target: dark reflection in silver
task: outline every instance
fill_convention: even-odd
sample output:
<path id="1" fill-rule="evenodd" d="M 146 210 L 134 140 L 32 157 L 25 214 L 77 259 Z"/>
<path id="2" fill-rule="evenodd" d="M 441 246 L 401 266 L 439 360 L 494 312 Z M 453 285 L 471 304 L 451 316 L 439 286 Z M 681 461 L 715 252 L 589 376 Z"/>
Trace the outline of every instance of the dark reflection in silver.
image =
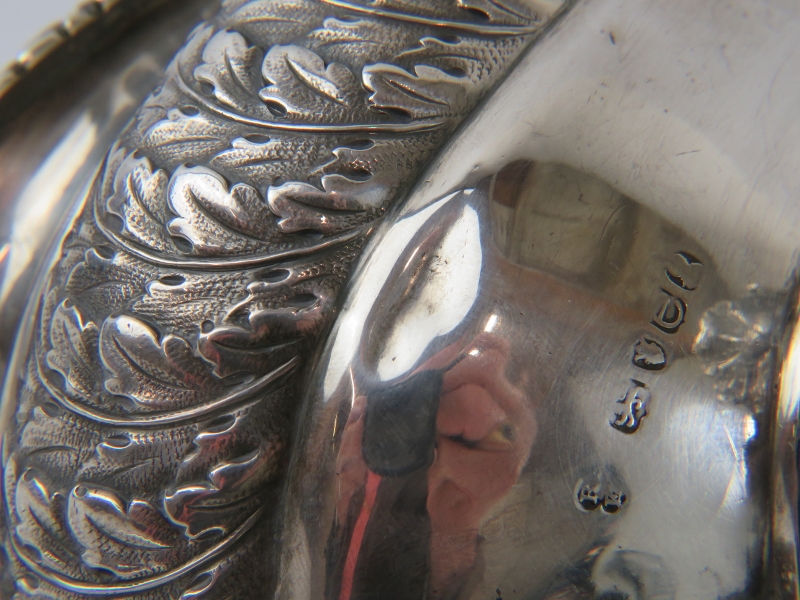
<path id="1" fill-rule="evenodd" d="M 299 458 L 293 464 L 284 530 L 281 596 L 346 600 L 389 598 L 641 598 L 715 598 L 757 591 L 760 554 L 770 513 L 754 474 L 767 468 L 758 449 L 769 385 L 749 386 L 741 399 L 722 396 L 720 390 L 742 387 L 728 382 L 730 351 L 731 319 L 742 330 L 747 299 L 729 301 L 729 292 L 705 249 L 661 216 L 594 177 L 564 165 L 514 162 L 473 189 L 452 194 L 384 227 L 361 266 L 310 389 Z M 786 294 L 759 291 L 763 337 L 739 340 L 741 353 L 777 348 L 778 340 L 767 333 L 786 308 Z M 764 359 L 750 370 L 759 381 L 772 382 L 774 360 Z"/>

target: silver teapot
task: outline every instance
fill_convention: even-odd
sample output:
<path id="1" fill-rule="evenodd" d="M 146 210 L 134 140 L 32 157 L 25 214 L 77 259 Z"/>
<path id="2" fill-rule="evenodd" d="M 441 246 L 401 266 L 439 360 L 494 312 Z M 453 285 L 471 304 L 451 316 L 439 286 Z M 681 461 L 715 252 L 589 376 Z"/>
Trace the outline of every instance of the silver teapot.
<path id="1" fill-rule="evenodd" d="M 798 598 L 798 278 L 800 159 L 800 7 L 790 2 L 652 0 L 107 0 L 88 3 L 26 53 L 3 75 L 0 102 L 0 297 L 3 431 L 0 597 L 11 599 L 540 600 L 689 600 Z"/>

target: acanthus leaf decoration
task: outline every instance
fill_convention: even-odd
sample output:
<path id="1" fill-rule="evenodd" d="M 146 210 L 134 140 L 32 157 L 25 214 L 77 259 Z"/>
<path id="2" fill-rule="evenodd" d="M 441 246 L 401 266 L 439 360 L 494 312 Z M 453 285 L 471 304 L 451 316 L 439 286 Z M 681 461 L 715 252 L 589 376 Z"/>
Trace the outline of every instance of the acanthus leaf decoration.
<path id="1" fill-rule="evenodd" d="M 418 25 L 464 31 L 472 34 L 494 36 L 514 36 L 527 34 L 537 30 L 541 25 L 544 15 L 548 18 L 553 16 L 559 7 L 537 2 L 535 8 L 523 0 L 461 0 L 434 2 L 427 0 L 321 0 L 323 2 L 360 15 L 390 19 L 405 24 L 410 27 Z"/>
<path id="2" fill-rule="evenodd" d="M 230 573 L 232 564 L 230 560 L 224 560 L 214 565 L 210 568 L 198 573 L 183 592 L 178 600 L 195 600 L 203 598 L 211 598 L 205 594 L 212 590 L 220 581 Z"/>
<path id="3" fill-rule="evenodd" d="M 167 120 L 168 114 L 174 107 L 172 103 L 175 96 L 180 93 L 180 84 L 174 79 L 169 79 L 158 87 L 154 91 L 145 101 L 142 107 L 136 117 L 138 127 L 144 132 L 148 131 L 158 123 Z M 174 61 L 170 66 L 168 72 L 173 76 L 178 73 L 178 65 Z M 116 171 L 109 168 L 110 173 Z"/>
<path id="4" fill-rule="evenodd" d="M 222 324 L 202 333 L 198 340 L 198 350 L 205 359 L 214 365 L 214 374 L 219 377 L 228 377 L 235 374 L 248 373 L 257 376 L 277 368 L 299 354 L 305 342 L 318 333 L 324 321 L 324 316 L 333 304 L 334 298 L 329 286 L 324 285 L 327 278 L 318 267 L 319 273 L 311 282 L 297 281 L 296 275 L 290 276 L 284 282 L 254 281 L 247 286 L 249 296 L 230 309 Z"/>
<path id="5" fill-rule="evenodd" d="M 57 473 L 62 477 L 75 477 L 81 466 L 91 457 L 91 448 L 99 441 L 100 435 L 97 427 L 75 417 L 52 402 L 48 402 L 33 409 L 31 419 L 26 423 L 19 437 L 25 449 L 19 453 L 20 459 L 25 461 L 25 465 L 49 473 Z"/>
<path id="6" fill-rule="evenodd" d="M 292 233 L 309 230 L 319 231 L 325 234 L 340 233 L 359 226 L 370 218 L 374 218 L 374 208 L 380 205 L 385 198 L 380 197 L 379 190 L 371 190 L 370 186 L 336 175 L 329 175 L 322 178 L 323 191 L 310 184 L 299 182 L 290 182 L 277 187 L 270 187 L 267 195 L 270 209 L 281 218 L 277 225 L 283 233 Z M 368 214 L 373 208 L 373 214 Z"/>
<path id="7" fill-rule="evenodd" d="M 99 197 L 105 200 L 110 198 L 115 192 L 115 187 L 118 182 L 118 175 L 124 163 L 129 157 L 128 153 L 118 140 L 108 152 L 102 170 L 103 174 L 99 188 Z"/>
<path id="8" fill-rule="evenodd" d="M 102 256 L 97 248 L 90 248 L 84 252 L 84 259 L 75 265 L 69 274 L 64 290 L 70 295 L 80 297 L 83 305 L 99 311 L 106 312 L 120 309 L 131 299 L 142 294 L 148 281 L 157 272 L 154 268 L 134 259 L 127 253 L 119 252 L 110 257 Z"/>
<path id="9" fill-rule="evenodd" d="M 167 491 L 164 497 L 165 511 L 171 520 L 185 530 L 188 537 L 195 538 L 214 531 L 224 535 L 239 526 L 259 506 L 259 497 L 278 472 L 285 441 L 279 433 L 283 429 L 276 426 L 273 404 L 283 402 L 283 395 L 279 392 L 235 411 L 221 415 L 206 423 L 196 435 L 177 472 L 176 480 L 179 484 Z M 265 413 L 273 416 L 271 421 L 264 418 Z"/>
<path id="10" fill-rule="evenodd" d="M 288 136 L 284 134 L 270 137 L 259 135 L 250 135 L 234 139 L 230 147 L 216 155 L 210 162 L 210 166 L 227 177 L 246 182 L 260 189 L 264 189 L 278 178 L 289 180 L 306 177 L 311 167 L 324 157 L 333 142 L 321 136 Z"/>
<path id="11" fill-rule="evenodd" d="M 418 160 L 426 155 L 426 141 L 420 140 L 415 145 L 414 161 L 410 160 L 411 154 L 406 146 L 393 140 L 374 140 L 368 138 L 332 149 L 333 158 L 316 169 L 313 173 L 320 175 L 321 189 L 306 182 L 291 182 L 268 188 L 267 199 L 272 212 L 281 217 L 277 225 L 282 232 L 289 233 L 311 230 L 329 234 L 344 232 L 359 226 L 381 214 L 389 199 L 398 186 L 397 173 L 409 172 L 418 166 Z"/>
<path id="12" fill-rule="evenodd" d="M 352 194 L 353 198 L 366 206 L 383 208 L 393 193 L 402 186 L 405 176 L 424 164 L 435 143 L 435 134 L 426 134 L 418 137 L 413 143 L 405 140 L 387 139 L 366 140 L 337 147 L 332 152 L 333 158 L 318 168 L 316 172 L 325 176 L 341 176 L 331 180 L 344 193 Z"/>
<path id="13" fill-rule="evenodd" d="M 250 495 L 234 500 L 225 497 L 225 490 L 220 490 L 214 482 L 204 482 L 181 487 L 166 494 L 164 502 L 167 511 L 173 523 L 178 526 L 183 527 L 187 536 L 193 539 L 212 533 L 221 536 L 227 535 L 245 520 L 250 514 L 256 510 L 260 503 L 256 495 Z M 218 467 L 223 471 L 230 469 L 257 469 L 259 456 L 254 454 L 242 458 L 239 464 L 225 464 Z M 220 502 L 221 498 L 225 498 L 225 505 Z"/>
<path id="14" fill-rule="evenodd" d="M 262 376 L 286 363 L 299 354 L 301 338 L 278 342 L 270 343 L 248 328 L 233 326 L 223 326 L 215 329 L 208 334 L 203 334 L 199 341 L 200 351 L 207 359 L 215 364 L 214 372 L 221 377 L 244 376 Z"/>
<path id="15" fill-rule="evenodd" d="M 180 531 L 176 530 L 153 505 L 146 501 L 135 499 L 127 502 L 113 491 L 99 487 L 82 484 L 75 487 L 70 494 L 67 511 L 70 529 L 83 547 L 82 559 L 88 566 L 109 570 L 122 579 L 130 579 L 164 572 L 187 556 L 188 545 Z"/>
<path id="16" fill-rule="evenodd" d="M 67 395 L 75 399 L 90 400 L 97 396 L 98 392 L 100 371 L 97 357 L 99 330 L 92 321 L 86 321 L 75 306 L 69 306 L 65 300 L 55 311 L 50 326 L 50 340 L 53 348 L 47 352 L 46 360 L 49 367 L 62 375 L 65 382 L 64 388 Z"/>
<path id="17" fill-rule="evenodd" d="M 214 321 L 223 316 L 227 307 L 246 296 L 246 286 L 250 279 L 247 272 L 234 271 L 218 274 L 180 272 L 178 269 L 150 282 L 145 287 L 146 293 L 131 305 L 131 310 L 142 318 L 151 320 L 165 327 L 187 331 L 196 331 L 207 321 Z"/>
<path id="18" fill-rule="evenodd" d="M 235 325 L 223 325 L 201 335 L 198 341 L 198 348 L 203 357 L 214 365 L 214 374 L 220 377 L 229 377 L 248 373 L 260 377 L 297 356 L 300 349 L 299 344 L 304 336 L 298 331 L 293 336 L 280 339 L 278 331 L 289 332 L 294 322 L 308 323 L 308 314 L 299 315 L 297 310 L 287 308 L 261 311 L 250 321 L 256 325 L 257 329 Z M 274 318 L 271 324 L 276 327 L 271 333 L 268 326 L 264 324 L 264 312 L 268 313 Z"/>
<path id="19" fill-rule="evenodd" d="M 457 0 L 457 7 L 485 15 L 489 22 L 497 24 L 519 25 L 520 26 L 536 24 L 540 23 L 543 18 L 532 10 L 529 3 L 526 7 L 525 1 L 515 0 Z"/>
<path id="20" fill-rule="evenodd" d="M 172 428 L 167 436 L 158 431 L 126 431 L 112 430 L 95 443 L 93 454 L 82 462 L 77 478 L 81 481 L 99 484 L 129 496 L 140 495 L 151 497 L 157 496 L 169 485 L 177 467 L 191 442 L 192 436 L 198 427 L 192 424 Z"/>
<path id="21" fill-rule="evenodd" d="M 348 65 L 355 71 L 360 71 L 368 62 L 379 62 L 391 60 L 395 55 L 418 40 L 418 33 L 412 29 L 387 20 L 380 21 L 363 19 L 353 20 L 345 20 L 333 17 L 325 18 L 322 27 L 314 30 L 309 34 L 309 47 L 321 56 L 330 61 L 336 61 Z"/>
<path id="22" fill-rule="evenodd" d="M 20 598 L 78 598 L 82 587 L 107 597 L 156 598 L 244 597 L 272 575 L 248 573 L 276 515 L 271 502 L 279 498 L 302 381 L 298 366 L 307 363 L 335 312 L 336 302 L 375 222 L 415 180 L 453 128 L 526 45 L 536 24 L 513 14 L 525 0 L 222 0 L 218 16 L 196 27 L 159 84 L 110 151 L 93 192 L 93 206 L 79 215 L 49 278 L 9 440 L 5 479 L 7 536 L 16 555 L 8 564 Z M 256 535 L 240 536 L 263 517 Z"/>
<path id="23" fill-rule="evenodd" d="M 197 405 L 222 390 L 222 384 L 211 375 L 209 366 L 194 354 L 189 344 L 177 335 L 169 334 L 160 340 L 157 332 L 151 327 L 138 319 L 128 316 L 110 317 L 103 325 L 100 335 L 100 354 L 105 365 L 113 375 L 105 381 L 105 388 L 111 394 L 128 398 L 134 402 L 137 409 L 149 411 L 175 410 Z"/>
<path id="24" fill-rule="evenodd" d="M 138 159 L 130 157 L 119 167 L 114 180 L 114 192 L 107 202 L 108 211 L 123 220 L 123 236 L 156 251 L 174 251 L 174 247 L 164 228 L 164 223 L 169 217 L 166 211 L 166 195 L 168 180 L 166 173 L 160 169 L 154 169 L 148 158 Z"/>
<path id="25" fill-rule="evenodd" d="M 204 49 L 202 56 L 203 63 L 194 69 L 194 76 L 196 80 L 213 86 L 213 94 L 217 101 L 230 108 L 251 115 L 265 112 L 257 94 L 263 83 L 260 74 L 260 66 L 264 54 L 259 48 L 249 46 L 244 37 L 237 32 L 225 30 L 216 33 L 208 42 Z"/>
<path id="26" fill-rule="evenodd" d="M 76 552 L 67 541 L 70 537 L 68 528 L 61 516 L 66 505 L 66 500 L 59 492 L 51 492 L 46 481 L 34 469 L 26 469 L 17 482 L 14 499 L 14 507 L 18 521 L 15 530 L 15 535 L 21 543 L 35 553 L 34 560 L 39 564 L 57 572 L 74 574 L 79 563 Z M 13 472 L 15 465 L 7 465 Z"/>
<path id="27" fill-rule="evenodd" d="M 219 153 L 212 161 L 212 165 L 216 168 L 222 168 L 228 170 L 239 170 L 244 171 L 251 170 L 250 176 L 257 175 L 265 180 L 270 175 L 264 171 L 268 171 L 273 163 L 282 163 L 284 158 L 281 154 L 283 149 L 283 145 L 280 140 L 274 140 L 267 137 L 260 139 L 249 139 L 244 137 L 233 140 L 230 148 Z M 279 172 L 284 165 L 279 164 L 278 168 Z"/>
<path id="28" fill-rule="evenodd" d="M 277 116 L 309 122 L 350 123 L 369 118 L 370 116 L 363 98 L 363 91 L 352 71 L 342 63 L 333 63 L 326 66 L 321 56 L 299 45 L 272 46 L 264 59 L 262 71 L 264 78 L 271 84 L 261 90 L 260 97 Z"/>
<path id="29" fill-rule="evenodd" d="M 177 474 L 180 481 L 191 479 L 193 474 L 205 474 L 202 480 L 181 484 L 166 492 L 164 498 L 165 510 L 171 521 L 185 530 L 186 535 L 193 539 L 212 532 L 225 535 L 240 525 L 260 504 L 259 496 L 277 473 L 284 441 L 261 430 L 264 424 L 261 419 L 254 419 L 254 412 L 261 408 L 256 405 L 219 417 L 208 424 L 195 438 L 193 451 L 188 454 Z"/>
<path id="30" fill-rule="evenodd" d="M 407 115 L 413 120 L 421 120 L 455 116 L 463 111 L 469 104 L 468 99 L 470 90 L 469 81 L 466 77 L 453 76 L 437 68 L 425 65 L 416 65 L 413 73 L 394 65 L 380 63 L 366 66 L 363 71 L 363 81 L 366 88 L 372 92 L 368 100 L 372 108 L 378 111 L 398 111 Z"/>
<path id="31" fill-rule="evenodd" d="M 168 222 L 168 228 L 171 233 L 190 242 L 194 253 L 205 256 L 242 253 L 262 248 L 274 230 L 275 217 L 257 191 L 251 185 L 237 184 L 229 190 L 226 182 L 216 172 L 200 167 L 183 167 L 176 172 L 170 185 L 169 200 L 172 209 L 179 217 Z"/>
<path id="32" fill-rule="evenodd" d="M 311 28 L 322 22 L 326 14 L 326 8 L 321 2 L 310 0 L 256 0 L 252 1 L 232 0 L 224 0 L 223 5 L 223 26 L 239 31 L 255 44 L 264 47 L 268 47 L 274 44 L 285 44 L 307 32 Z"/>
<path id="33" fill-rule="evenodd" d="M 229 145 L 229 141 L 241 134 L 236 126 L 215 116 L 210 115 L 194 106 L 189 104 L 176 108 L 172 108 L 167 111 L 166 118 L 158 121 L 147 130 L 143 137 L 141 144 L 144 151 L 155 160 L 169 169 L 174 169 L 183 164 L 188 156 L 194 157 L 199 161 L 209 159 Z"/>
<path id="34" fill-rule="evenodd" d="M 525 42 L 524 37 L 515 37 L 498 41 L 468 37 L 447 38 L 432 36 L 424 36 L 417 45 L 398 54 L 396 59 L 403 64 L 421 64 L 435 67 L 453 76 L 469 78 L 473 91 L 481 91 L 487 88 L 495 72 L 502 69 L 508 61 L 513 59 Z"/>

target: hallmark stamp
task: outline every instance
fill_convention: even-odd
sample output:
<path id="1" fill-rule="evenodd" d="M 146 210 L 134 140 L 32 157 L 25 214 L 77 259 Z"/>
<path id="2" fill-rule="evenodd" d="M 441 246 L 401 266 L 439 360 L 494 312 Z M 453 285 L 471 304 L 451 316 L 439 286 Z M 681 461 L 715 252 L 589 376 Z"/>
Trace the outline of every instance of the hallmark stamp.
<path id="1" fill-rule="evenodd" d="M 631 383 L 624 397 L 616 401 L 622 406 L 620 411 L 614 414 L 615 418 L 609 423 L 613 428 L 626 434 L 634 434 L 639 428 L 643 419 L 647 414 L 647 410 L 651 395 L 645 384 L 635 379 L 631 379 Z"/>
<path id="2" fill-rule="evenodd" d="M 682 289 L 688 291 L 693 291 L 697 289 L 702 272 L 703 265 L 697 258 L 685 251 L 676 252 L 676 258 L 671 265 L 667 267 L 665 273 L 670 282 Z"/>
<path id="3" fill-rule="evenodd" d="M 635 345 L 633 351 L 632 363 L 636 366 L 642 369 L 654 371 L 663 370 L 667 365 L 667 358 L 664 346 L 656 340 L 647 336 L 643 336 Z"/>
<path id="4" fill-rule="evenodd" d="M 600 509 L 604 512 L 610 514 L 614 514 L 623 508 L 627 502 L 627 498 L 626 494 L 620 491 L 614 486 L 605 486 L 601 483 L 597 481 L 588 481 L 580 479 L 575 488 L 575 500 L 578 508 L 585 512 L 592 512 Z M 604 487 L 608 487 L 607 491 Z"/>
<path id="5" fill-rule="evenodd" d="M 672 334 L 676 333 L 685 320 L 686 312 L 686 303 L 680 298 L 672 294 L 667 290 L 662 288 L 661 290 L 665 296 L 660 307 L 651 322 L 652 324 L 665 333 Z"/>

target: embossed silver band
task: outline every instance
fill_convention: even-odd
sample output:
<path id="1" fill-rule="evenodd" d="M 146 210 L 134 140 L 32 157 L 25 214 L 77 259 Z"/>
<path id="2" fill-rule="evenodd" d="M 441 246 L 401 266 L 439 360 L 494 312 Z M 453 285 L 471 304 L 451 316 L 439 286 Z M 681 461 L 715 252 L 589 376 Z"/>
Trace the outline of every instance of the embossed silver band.
<path id="1" fill-rule="evenodd" d="M 113 146 L 94 183 L 85 194 L 41 283 L 33 330 L 18 341 L 11 362 L 25 373 L 21 382 L 7 380 L 3 405 L 16 413 L 5 433 L 4 460 L 8 565 L 5 584 L 22 597 L 133 594 L 139 597 L 194 597 L 202 593 L 257 597 L 276 585 L 274 534 L 296 406 L 320 336 L 329 326 L 352 265 L 377 222 L 409 188 L 431 157 L 561 8 L 557 4 L 525 7 L 495 2 L 386 2 L 383 6 L 323 0 L 225 0 L 218 14 L 195 28 L 157 88 Z"/>

